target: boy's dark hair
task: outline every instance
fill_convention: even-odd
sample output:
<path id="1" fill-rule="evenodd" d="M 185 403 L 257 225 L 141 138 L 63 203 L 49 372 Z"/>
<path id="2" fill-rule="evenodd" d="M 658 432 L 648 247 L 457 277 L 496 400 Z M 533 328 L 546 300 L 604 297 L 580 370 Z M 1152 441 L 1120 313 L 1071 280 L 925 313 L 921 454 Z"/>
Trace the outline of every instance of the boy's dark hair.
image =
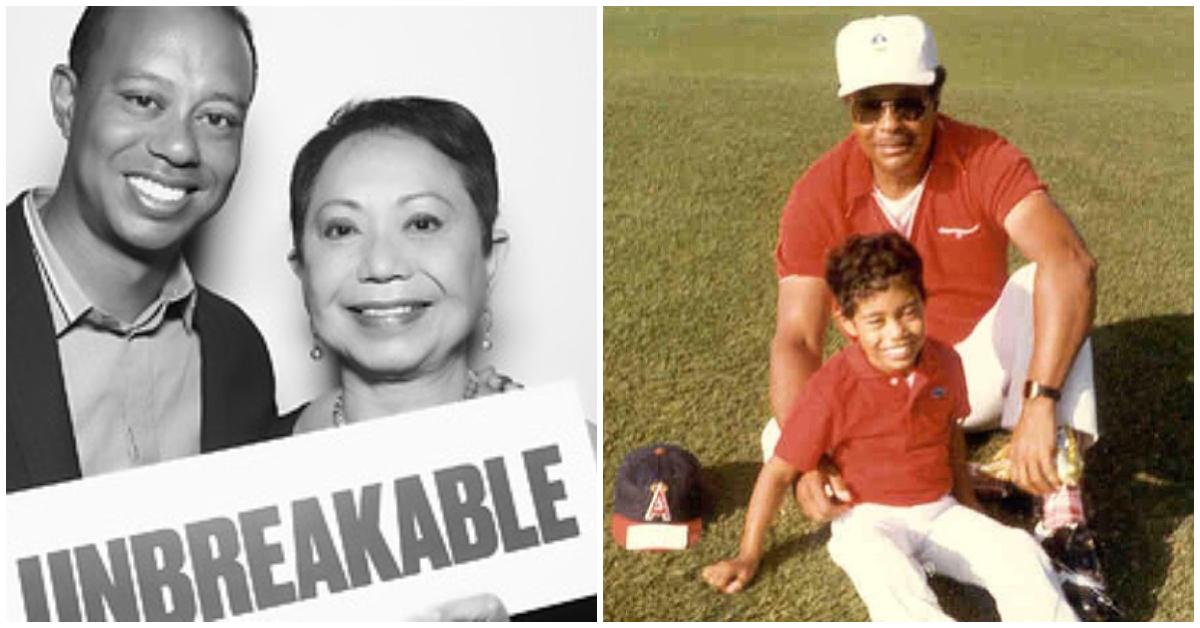
<path id="1" fill-rule="evenodd" d="M 301 244 L 304 221 L 314 182 L 322 166 L 333 151 L 341 142 L 354 135 L 369 132 L 401 131 L 423 139 L 455 163 L 465 188 L 474 204 L 482 227 L 482 246 L 485 254 L 490 253 L 493 243 L 493 230 L 498 212 L 498 187 L 495 156 L 491 142 L 483 126 L 473 113 L 463 105 L 451 101 L 424 97 L 398 97 L 347 103 L 335 112 L 325 128 L 312 137 L 301 149 L 294 164 L 290 186 L 290 215 L 295 255 L 302 257 Z"/>
<path id="2" fill-rule="evenodd" d="M 840 247 L 830 253 L 826 263 L 825 279 L 836 300 L 843 315 L 848 318 L 854 316 L 857 302 L 877 292 L 885 290 L 898 280 L 915 289 L 924 301 L 925 293 L 922 278 L 922 262 L 919 255 L 907 239 L 894 232 L 872 235 L 853 235 Z"/>
<path id="3" fill-rule="evenodd" d="M 69 65 L 72 71 L 80 81 L 84 80 L 91 57 L 100 46 L 103 40 L 107 23 L 113 9 L 120 7 L 106 6 L 87 6 L 83 12 L 76 25 L 70 41 L 68 56 Z M 240 8 L 231 6 L 212 7 L 233 20 L 243 35 L 249 48 L 252 64 L 252 89 L 257 84 L 258 64 L 257 53 L 249 20 Z"/>

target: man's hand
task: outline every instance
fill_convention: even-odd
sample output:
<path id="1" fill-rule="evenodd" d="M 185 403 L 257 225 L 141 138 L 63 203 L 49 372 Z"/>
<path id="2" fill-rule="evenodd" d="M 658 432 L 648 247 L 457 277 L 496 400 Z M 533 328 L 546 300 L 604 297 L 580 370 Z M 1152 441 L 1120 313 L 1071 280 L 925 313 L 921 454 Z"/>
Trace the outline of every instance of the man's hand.
<path id="1" fill-rule="evenodd" d="M 850 502 L 852 498 L 838 470 L 828 458 L 822 458 L 818 468 L 804 473 L 795 486 L 795 496 L 806 517 L 817 523 L 823 523 L 839 516 L 851 507 Z"/>
<path id="2" fill-rule="evenodd" d="M 720 561 L 704 568 L 701 575 L 709 585 L 719 592 L 728 594 L 740 592 L 747 586 L 756 573 L 758 561 L 739 557 L 733 559 Z"/>
<path id="3" fill-rule="evenodd" d="M 1014 430 L 1010 450 L 1010 472 L 1012 481 L 1023 490 L 1033 494 L 1041 495 L 1051 493 L 1061 485 L 1055 466 L 1056 426 L 1053 400 L 1043 397 L 1024 400 L 1021 416 Z"/>

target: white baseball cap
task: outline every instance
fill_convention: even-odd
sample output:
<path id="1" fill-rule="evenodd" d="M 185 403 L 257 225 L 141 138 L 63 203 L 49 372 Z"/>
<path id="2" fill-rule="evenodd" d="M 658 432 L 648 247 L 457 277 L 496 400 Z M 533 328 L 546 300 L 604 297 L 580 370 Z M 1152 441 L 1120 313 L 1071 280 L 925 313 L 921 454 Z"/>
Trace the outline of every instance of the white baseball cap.
<path id="1" fill-rule="evenodd" d="M 910 15 L 859 18 L 842 28 L 836 39 L 836 60 L 839 83 L 838 97 L 842 97 L 862 89 L 878 85 L 899 84 L 928 86 L 934 83 L 938 64 L 936 46 L 932 31 L 921 19 Z"/>

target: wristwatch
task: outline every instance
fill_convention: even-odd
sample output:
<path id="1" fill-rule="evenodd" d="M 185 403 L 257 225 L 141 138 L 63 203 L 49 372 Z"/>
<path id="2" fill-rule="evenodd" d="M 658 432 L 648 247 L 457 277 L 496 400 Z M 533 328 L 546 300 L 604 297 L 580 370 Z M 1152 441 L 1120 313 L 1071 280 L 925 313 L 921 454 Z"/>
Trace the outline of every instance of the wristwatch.
<path id="1" fill-rule="evenodd" d="M 1026 380 L 1023 389 L 1023 397 L 1026 399 L 1033 399 L 1039 397 L 1045 397 L 1056 401 L 1060 399 L 1061 393 L 1060 389 L 1048 387 L 1034 380 Z"/>

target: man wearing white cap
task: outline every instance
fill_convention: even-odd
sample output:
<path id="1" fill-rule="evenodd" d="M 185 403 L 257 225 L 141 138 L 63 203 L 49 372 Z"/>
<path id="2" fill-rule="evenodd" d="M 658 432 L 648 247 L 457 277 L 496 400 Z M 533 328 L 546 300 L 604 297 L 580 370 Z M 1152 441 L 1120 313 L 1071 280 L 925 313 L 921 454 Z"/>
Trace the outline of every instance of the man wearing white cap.
<path id="1" fill-rule="evenodd" d="M 814 163 L 793 186 L 781 218 L 775 262 L 779 280 L 776 330 L 771 349 L 771 404 L 776 417 L 763 432 L 763 454 L 769 457 L 804 383 L 820 365 L 832 299 L 823 278 L 825 255 L 851 235 L 895 230 L 908 238 L 923 258 L 927 291 L 926 316 L 929 335 L 955 347 L 964 362 L 972 413 L 963 423 L 969 430 L 1003 426 L 1013 432 L 1005 471 L 1019 487 L 1044 499 L 1038 534 L 1068 579 L 1067 591 L 1083 618 L 1116 614 L 1095 561 L 1094 541 L 1084 519 L 1078 481 L 1080 451 L 1098 438 L 1089 332 L 1094 316 L 1096 262 L 1023 153 L 991 131 L 958 122 L 937 111 L 946 72 L 938 63 L 934 35 L 924 22 L 911 15 L 854 20 L 843 28 L 835 41 L 839 92 L 850 113 L 852 133 Z M 797 486 L 797 497 L 808 517 L 828 521 L 853 505 L 854 496 L 831 468 L 806 473 Z M 1007 248 L 1010 240 L 1031 264 L 1007 275 Z"/>

